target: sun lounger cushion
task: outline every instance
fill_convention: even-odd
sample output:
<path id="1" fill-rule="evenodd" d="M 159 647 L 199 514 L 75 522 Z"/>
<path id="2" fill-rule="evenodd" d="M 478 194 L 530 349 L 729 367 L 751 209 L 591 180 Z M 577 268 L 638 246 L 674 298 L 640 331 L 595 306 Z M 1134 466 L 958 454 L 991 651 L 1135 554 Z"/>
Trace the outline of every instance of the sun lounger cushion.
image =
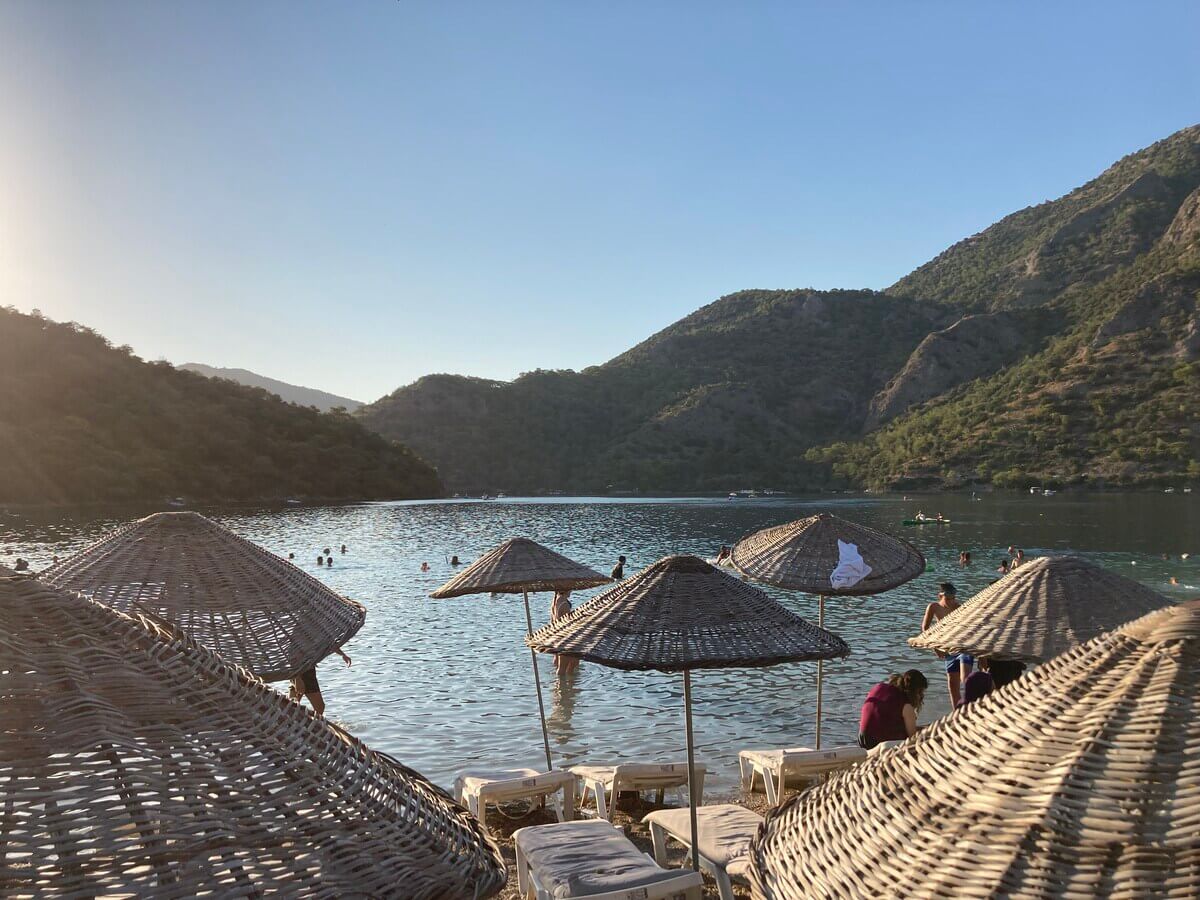
<path id="1" fill-rule="evenodd" d="M 688 769 L 686 763 L 625 763 L 620 765 L 622 778 L 649 782 L 658 780 L 687 782 Z M 569 771 L 586 780 L 599 781 L 610 787 L 616 774 L 617 765 L 581 765 L 570 767 Z M 696 764 L 697 775 L 704 775 L 706 771 L 704 764 Z"/>
<path id="2" fill-rule="evenodd" d="M 514 792 L 520 794 L 524 788 L 543 787 L 553 790 L 556 786 L 573 780 L 573 775 L 564 771 L 542 772 L 532 768 L 517 768 L 498 770 L 474 770 L 460 774 L 457 780 L 458 789 L 463 796 L 481 793 L 486 787 L 486 793 L 493 794 Z"/>
<path id="3" fill-rule="evenodd" d="M 697 807 L 698 852 L 734 877 L 746 873 L 749 865 L 748 848 L 764 819 L 755 812 L 733 803 Z M 658 824 L 670 835 L 684 844 L 690 844 L 691 832 L 689 809 L 660 809 L 646 815 L 642 821 Z"/>
<path id="4" fill-rule="evenodd" d="M 663 869 L 638 850 L 620 829 L 603 820 L 592 820 L 533 827 L 520 830 L 515 836 L 530 867 L 553 897 L 577 897 L 631 889 L 679 877 L 679 871 Z"/>
<path id="5" fill-rule="evenodd" d="M 458 780 L 465 792 L 475 792 L 484 786 L 498 782 L 515 781 L 527 778 L 534 778 L 540 773 L 534 768 L 515 768 L 514 769 L 474 770 L 460 774 Z"/>
<path id="6" fill-rule="evenodd" d="M 808 768 L 820 770 L 862 760 L 866 757 L 866 751 L 856 745 L 822 750 L 815 750 L 805 747 L 801 747 L 778 750 L 745 750 L 740 752 L 742 756 L 770 770 L 777 771 L 782 763 L 786 754 L 789 772 L 798 772 Z"/>

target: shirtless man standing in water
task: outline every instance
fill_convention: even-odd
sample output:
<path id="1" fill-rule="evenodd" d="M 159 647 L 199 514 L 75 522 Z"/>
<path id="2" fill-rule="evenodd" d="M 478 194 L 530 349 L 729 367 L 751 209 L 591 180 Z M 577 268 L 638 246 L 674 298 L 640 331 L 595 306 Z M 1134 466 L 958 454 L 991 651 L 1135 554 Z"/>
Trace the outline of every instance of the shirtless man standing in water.
<path id="1" fill-rule="evenodd" d="M 939 652 L 938 657 L 944 660 L 952 708 L 957 704 L 960 698 L 960 685 L 972 671 L 975 661 L 969 654 L 958 653 L 948 656 Z M 928 604 L 923 619 L 921 628 L 922 633 L 961 606 L 956 598 L 956 587 L 948 582 L 940 585 L 937 602 Z"/>

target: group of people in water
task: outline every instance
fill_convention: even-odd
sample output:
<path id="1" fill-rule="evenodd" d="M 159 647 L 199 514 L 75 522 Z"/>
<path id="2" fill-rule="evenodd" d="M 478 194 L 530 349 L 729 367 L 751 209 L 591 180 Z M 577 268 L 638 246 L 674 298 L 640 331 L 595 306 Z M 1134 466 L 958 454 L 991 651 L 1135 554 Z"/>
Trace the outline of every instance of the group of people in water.
<path id="1" fill-rule="evenodd" d="M 332 567 L 334 556 L 331 547 L 327 547 L 317 556 L 317 567 Z M 348 552 L 348 548 L 346 544 L 342 544 L 340 548 L 340 553 L 344 555 Z M 296 554 L 289 552 L 288 556 L 288 560 L 294 562 Z"/>
<path id="2" fill-rule="evenodd" d="M 1014 568 L 1022 564 L 1025 560 L 1025 554 L 1023 550 L 1014 546 L 1008 546 L 1008 555 L 999 559 L 996 571 L 1001 575 L 1006 574 Z M 959 555 L 959 566 L 965 568 L 971 566 L 973 561 L 971 551 L 963 549 Z"/>
<path id="3" fill-rule="evenodd" d="M 917 716 L 923 704 L 929 684 L 921 670 L 912 669 L 894 675 L 871 687 L 860 711 L 859 744 L 867 750 L 887 741 L 904 740 L 918 731 Z M 1016 680 L 1025 670 L 1025 665 L 1017 661 L 979 658 L 961 652 L 950 654 L 937 654 L 944 665 L 950 701 L 954 708 L 965 706 L 985 696 L 995 689 Z M 955 584 L 944 582 L 939 587 L 938 600 L 927 605 L 921 624 L 922 632 L 933 626 L 960 607 Z M 1016 548 L 1009 548 L 1011 556 Z"/>
<path id="4" fill-rule="evenodd" d="M 318 567 L 323 566 L 332 567 L 334 558 L 330 547 L 325 547 L 321 555 L 318 555 L 317 562 Z M 341 554 L 347 554 L 347 546 L 342 543 L 340 550 Z"/>

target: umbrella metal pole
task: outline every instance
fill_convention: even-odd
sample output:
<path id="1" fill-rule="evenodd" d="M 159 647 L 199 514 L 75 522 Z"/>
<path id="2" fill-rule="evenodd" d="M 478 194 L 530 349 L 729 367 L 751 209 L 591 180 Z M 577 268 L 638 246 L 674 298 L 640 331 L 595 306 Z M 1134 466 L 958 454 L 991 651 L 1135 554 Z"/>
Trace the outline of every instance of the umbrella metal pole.
<path id="1" fill-rule="evenodd" d="M 823 698 L 823 660 L 817 660 L 816 712 L 815 741 L 815 749 L 821 750 L 821 743 L 822 704 Z M 819 602 L 818 611 L 818 627 L 824 628 L 824 595 L 818 595 Z"/>
<path id="2" fill-rule="evenodd" d="M 546 762 L 548 771 L 553 769 L 549 743 L 548 732 L 536 652 L 530 647 L 531 658 L 538 704 Z M 525 610 L 527 621 L 527 634 L 531 637 L 533 633 L 532 620 L 527 591 L 523 592 Z"/>
<path id="3" fill-rule="evenodd" d="M 698 799 L 696 795 L 693 729 L 692 725 L 691 704 L 690 671 L 685 669 L 683 673 L 685 716 L 685 725 L 687 752 L 689 809 L 690 819 L 691 847 L 691 859 L 693 871 L 700 872 L 697 848 L 698 833 L 697 810 Z"/>

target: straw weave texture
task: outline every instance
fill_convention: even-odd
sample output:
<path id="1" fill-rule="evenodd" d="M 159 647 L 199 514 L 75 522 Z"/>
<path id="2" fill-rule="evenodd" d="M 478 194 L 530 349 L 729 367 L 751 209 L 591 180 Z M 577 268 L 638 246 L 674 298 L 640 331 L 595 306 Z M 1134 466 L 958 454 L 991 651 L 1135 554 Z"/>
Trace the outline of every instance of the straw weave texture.
<path id="1" fill-rule="evenodd" d="M 588 567 L 573 561 L 531 540 L 524 538 L 514 538 L 491 550 L 429 596 L 441 599 L 480 593 L 510 593 L 581 590 L 608 583 L 611 579 Z"/>
<path id="2" fill-rule="evenodd" d="M 167 621 L 235 665 L 245 667 L 264 680 L 280 680 L 312 668 L 361 629 L 365 616 L 364 606 L 340 596 L 304 571 L 213 521 L 194 512 L 157 513 L 116 530 L 98 542 L 39 574 L 39 579 L 52 586 L 76 591 L 121 611 L 141 613 Z"/>
<path id="3" fill-rule="evenodd" d="M 335 728 L 183 635 L 27 578 L 0 578 L 0 896 L 111 896 L 364 896 L 423 898 L 488 896 L 498 891 L 507 879 L 502 857 L 471 816 L 423 777 Z"/>
<path id="4" fill-rule="evenodd" d="M 1138 583 L 1073 556 L 1042 557 L 1026 562 L 972 598 L 927 631 L 908 640 L 912 647 L 949 653 L 966 652 L 973 655 L 1035 663 L 1044 662 L 1081 643 L 1172 602 L 1165 597 Z"/>
<path id="5" fill-rule="evenodd" d="M 786 662 L 845 657 L 850 649 L 838 636 L 796 616 L 755 587 L 693 556 L 674 556 L 663 559 L 590 600 L 564 618 L 546 626 L 527 638 L 528 645 L 539 652 L 573 655 L 619 669 L 677 671 L 688 669 L 765 666 Z"/>
<path id="6" fill-rule="evenodd" d="M 776 900 L 799 898 L 903 897 L 910 898 L 1194 898 L 1200 895 L 1200 600 L 1159 610 L 1070 650 L 1014 682 L 932 724 L 911 739 L 802 794 L 768 817 L 751 849 L 755 896 Z"/>
<path id="7" fill-rule="evenodd" d="M 814 594 L 850 596 L 877 594 L 899 586 L 923 573 L 926 563 L 922 554 L 910 543 L 882 532 L 823 512 L 808 518 L 762 530 L 740 540 L 732 549 L 732 563 L 736 569 L 754 580 L 779 587 Z M 868 576 L 850 588 L 834 588 L 829 578 L 839 563 L 838 539 L 856 545 L 864 561 L 872 569 Z"/>

